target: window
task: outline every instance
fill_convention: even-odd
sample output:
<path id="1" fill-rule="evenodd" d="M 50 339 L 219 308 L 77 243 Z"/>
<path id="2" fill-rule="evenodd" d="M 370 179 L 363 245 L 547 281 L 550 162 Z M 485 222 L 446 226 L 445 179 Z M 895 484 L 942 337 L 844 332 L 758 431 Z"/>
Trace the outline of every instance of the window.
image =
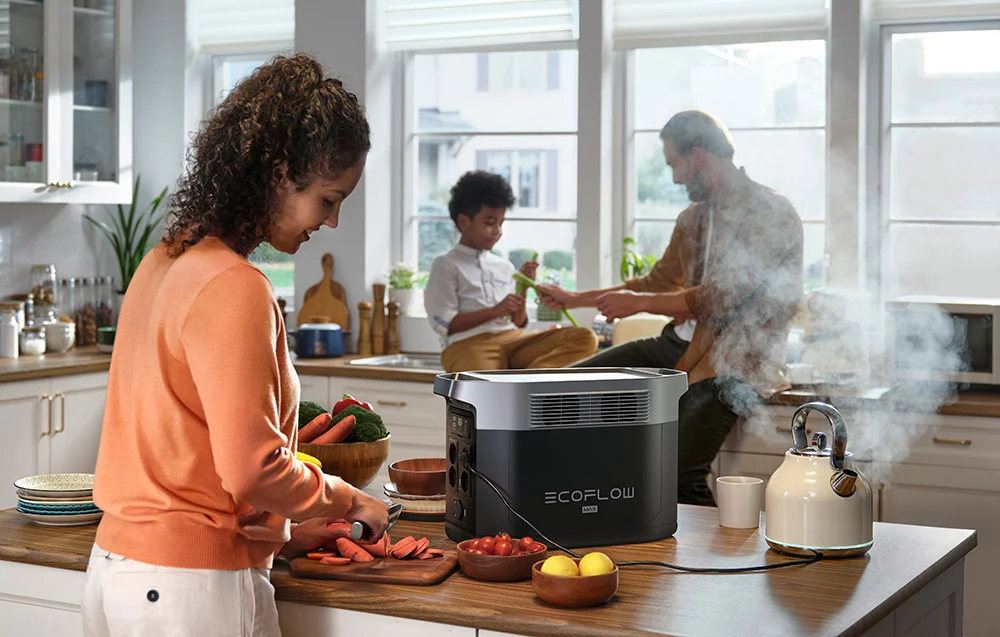
<path id="1" fill-rule="evenodd" d="M 213 56 L 213 107 L 222 101 L 241 79 L 246 77 L 275 54 L 241 54 L 239 55 L 223 55 Z M 270 280 L 275 292 L 275 296 L 285 299 L 291 304 L 295 298 L 294 275 L 294 257 L 276 250 L 269 244 L 263 243 L 250 254 L 249 261 L 261 270 Z"/>
<path id="2" fill-rule="evenodd" d="M 575 290 L 577 82 L 577 55 L 575 51 L 529 52 L 508 53 L 414 54 L 408 66 L 412 75 L 412 93 L 406 100 L 412 130 L 407 145 L 411 190 L 405 195 L 403 259 L 427 272 L 434 258 L 450 249 L 457 240 L 457 231 L 446 210 L 452 186 L 464 172 L 485 169 L 506 177 L 518 201 L 508 214 L 504 225 L 504 236 L 494 249 L 518 265 L 537 251 L 544 269 L 541 275 Z"/>
<path id="3" fill-rule="evenodd" d="M 1000 184 L 997 162 L 1000 140 L 1000 22 L 966 26 L 955 24 L 945 27 L 886 27 L 883 32 L 890 56 L 885 62 L 888 99 L 883 116 L 882 174 L 888 185 L 882 191 L 883 220 L 889 235 L 882 237 L 882 287 L 886 299 L 907 294 L 926 294 L 981 297 L 1000 296 Z"/>
<path id="4" fill-rule="evenodd" d="M 745 167 L 749 177 L 789 198 L 804 222 L 805 289 L 819 288 L 824 284 L 825 152 L 826 99 L 825 94 L 826 43 L 818 40 L 747 44 L 639 49 L 633 53 L 634 82 L 632 146 L 635 160 L 630 193 L 631 215 L 626 221 L 626 236 L 634 236 L 642 253 L 661 255 L 669 241 L 677 215 L 690 204 L 684 186 L 674 185 L 670 169 L 665 164 L 658 135 L 665 122 L 677 111 L 696 108 L 715 114 L 728 126 L 734 139 L 736 164 Z"/>

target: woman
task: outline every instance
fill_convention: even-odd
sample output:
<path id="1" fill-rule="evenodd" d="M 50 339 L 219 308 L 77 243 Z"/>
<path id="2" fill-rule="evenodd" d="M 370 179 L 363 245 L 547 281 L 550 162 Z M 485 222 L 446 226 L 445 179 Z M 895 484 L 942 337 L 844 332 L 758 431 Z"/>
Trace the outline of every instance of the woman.
<path id="1" fill-rule="evenodd" d="M 326 542 L 326 523 L 338 517 L 365 522 L 373 538 L 381 536 L 389 521 L 386 504 L 296 458 L 299 384 L 288 353 L 282 317 L 268 280 L 246 258 L 263 241 L 291 255 L 321 227 L 337 228 L 340 206 L 355 188 L 364 169 L 370 130 L 361 104 L 338 80 L 326 78 L 316 60 L 300 54 L 275 58 L 239 84 L 205 122 L 189 153 L 189 168 L 172 200 L 172 218 L 163 241 L 146 255 L 131 283 L 121 313 L 112 361 L 95 485 L 95 503 L 105 511 L 89 563 L 83 603 L 85 635 L 144 635 L 276 636 L 280 634 L 269 572 L 274 554 L 295 555 Z M 289 530 L 289 519 L 308 521 Z"/>

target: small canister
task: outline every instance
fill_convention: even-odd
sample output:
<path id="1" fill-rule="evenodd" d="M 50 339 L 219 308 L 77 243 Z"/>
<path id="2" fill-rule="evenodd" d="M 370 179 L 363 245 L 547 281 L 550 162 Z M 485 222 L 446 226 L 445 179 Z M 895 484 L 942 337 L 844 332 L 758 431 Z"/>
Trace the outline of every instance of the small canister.
<path id="1" fill-rule="evenodd" d="M 21 331 L 20 338 L 20 354 L 24 356 L 39 356 L 45 354 L 46 348 L 45 325 L 39 325 L 25 328 Z"/>

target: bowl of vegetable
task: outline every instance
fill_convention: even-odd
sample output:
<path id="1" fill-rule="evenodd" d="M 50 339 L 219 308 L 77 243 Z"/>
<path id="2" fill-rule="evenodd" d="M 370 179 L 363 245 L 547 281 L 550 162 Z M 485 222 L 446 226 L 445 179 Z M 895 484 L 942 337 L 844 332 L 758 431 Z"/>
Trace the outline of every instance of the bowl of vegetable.
<path id="1" fill-rule="evenodd" d="M 466 540 L 457 545 L 457 554 L 460 567 L 465 574 L 474 579 L 497 582 L 526 580 L 532 578 L 532 567 L 536 562 L 546 560 L 547 554 L 547 545 L 534 541 L 531 537 L 511 538 L 507 533 L 501 533 L 495 536 L 488 536 Z"/>
<path id="2" fill-rule="evenodd" d="M 331 414 L 315 402 L 301 401 L 299 411 L 299 436 L 298 451 L 317 458 L 321 462 L 323 473 L 338 476 L 355 487 L 362 489 L 369 485 L 385 464 L 389 454 L 391 437 L 382 420 L 372 409 L 370 404 L 346 397 L 335 405 Z"/>

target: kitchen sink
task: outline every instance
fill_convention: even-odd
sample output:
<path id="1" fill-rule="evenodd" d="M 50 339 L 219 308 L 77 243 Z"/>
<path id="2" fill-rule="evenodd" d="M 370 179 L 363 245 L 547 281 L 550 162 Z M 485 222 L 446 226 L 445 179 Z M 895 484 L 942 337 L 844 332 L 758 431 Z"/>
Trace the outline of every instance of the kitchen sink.
<path id="1" fill-rule="evenodd" d="M 431 371 L 444 372 L 439 355 L 431 354 L 397 354 L 382 356 L 370 357 L 352 360 L 349 364 L 354 365 L 382 367 L 411 369 Z"/>

